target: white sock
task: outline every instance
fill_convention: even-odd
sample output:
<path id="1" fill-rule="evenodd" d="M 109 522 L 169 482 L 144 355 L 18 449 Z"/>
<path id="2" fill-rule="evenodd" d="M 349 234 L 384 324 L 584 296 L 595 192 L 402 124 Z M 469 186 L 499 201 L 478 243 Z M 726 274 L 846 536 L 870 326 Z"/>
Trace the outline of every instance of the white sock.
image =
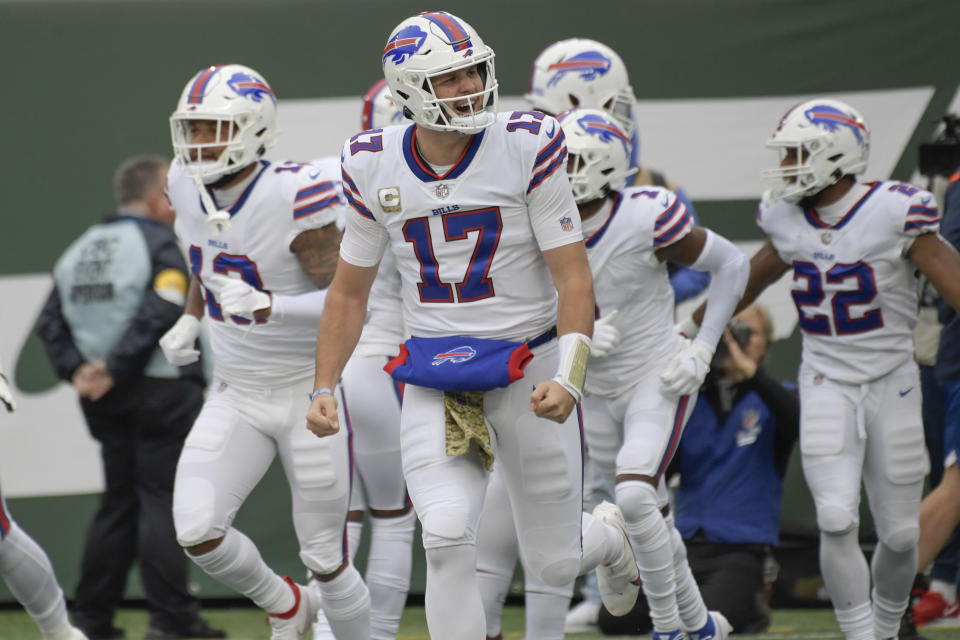
<path id="1" fill-rule="evenodd" d="M 322 607 L 334 636 L 339 640 L 366 640 L 370 638 L 370 594 L 359 573 L 351 563 L 341 574 L 329 581 L 317 581 L 322 600 Z"/>
<path id="2" fill-rule="evenodd" d="M 431 637 L 446 640 L 485 640 L 485 617 L 475 575 L 476 569 L 476 549 L 470 544 L 426 549 L 427 567 L 425 605 L 428 630 Z"/>
<path id="3" fill-rule="evenodd" d="M 395 640 L 409 589 L 412 564 L 412 546 L 416 516 L 412 508 L 409 513 L 399 517 L 385 518 L 371 517 L 370 548 L 365 578 L 370 592 L 371 609 L 370 609 L 371 640 Z"/>
<path id="4" fill-rule="evenodd" d="M 685 630 L 692 631 L 700 630 L 707 624 L 708 610 L 704 602 L 687 560 L 687 552 L 681 535 L 675 527 L 674 518 L 672 512 L 663 518 L 670 536 L 676 584 L 676 596 L 679 614 L 682 625 Z"/>
<path id="5" fill-rule="evenodd" d="M 518 558 L 518 549 L 516 535 L 511 518 L 507 527 L 491 526 L 491 519 L 495 519 L 499 514 L 494 511 L 489 511 L 485 509 L 482 516 L 477 546 L 477 583 L 483 605 L 486 623 L 486 632 L 489 637 L 495 637 L 501 633 L 501 617 L 504 604 Z"/>
<path id="6" fill-rule="evenodd" d="M 11 522 L 9 532 L 0 542 L 0 573 L 17 601 L 21 604 L 35 621 L 45 635 L 66 625 L 68 621 L 63 593 L 56 580 L 53 568 L 47 555 L 39 545 L 14 522 Z"/>
<path id="7" fill-rule="evenodd" d="M 875 640 L 872 618 L 871 605 L 867 602 L 850 609 L 839 609 L 835 608 L 835 614 L 842 633 L 846 640 Z"/>
<path id="8" fill-rule="evenodd" d="M 836 611 L 858 611 L 862 604 L 869 606 L 870 598 L 869 586 L 870 578 L 867 562 L 859 545 L 856 528 L 842 534 L 828 534 L 821 532 L 819 555 L 821 572 L 827 592 Z"/>
<path id="9" fill-rule="evenodd" d="M 915 545 L 902 552 L 894 551 L 881 541 L 876 545 L 871 562 L 871 567 L 874 586 L 873 593 L 873 606 L 874 628 L 878 638 L 895 637 L 899 629 L 900 621 L 909 603 L 912 586 L 916 572 L 918 551 Z"/>
<path id="10" fill-rule="evenodd" d="M 355 558 L 360 543 L 364 526 L 363 521 L 359 520 L 360 521 L 347 521 L 347 529 L 348 551 L 352 563 Z"/>
<path id="11" fill-rule="evenodd" d="M 940 579 L 933 579 L 930 584 L 930 590 L 940 594 L 949 605 L 957 600 L 957 587 L 955 583 L 951 583 Z"/>
<path id="12" fill-rule="evenodd" d="M 616 484 L 616 498 L 625 518 L 642 580 L 642 587 L 650 608 L 650 615 L 657 632 L 671 632 L 681 627 L 676 592 L 676 585 L 673 563 L 673 550 L 669 534 L 658 505 L 656 489 L 644 481 L 629 481 Z"/>
<path id="13" fill-rule="evenodd" d="M 295 604 L 295 597 L 289 585 L 265 563 L 253 542 L 239 531 L 231 527 L 220 544 L 210 552 L 197 555 L 187 553 L 188 557 L 204 570 L 207 574 L 251 599 L 256 605 L 270 613 L 288 612 Z"/>
<path id="14" fill-rule="evenodd" d="M 501 634 L 502 628 L 502 613 L 512 573 L 505 581 L 502 575 L 481 571 L 478 566 L 477 581 L 482 603 L 486 625 L 486 634 L 490 637 L 495 637 Z M 529 608 L 526 608 L 527 613 L 529 617 Z"/>
<path id="15" fill-rule="evenodd" d="M 573 584 L 571 582 L 569 592 L 565 596 L 555 592 L 526 591 L 525 598 L 526 626 L 525 640 L 561 640 L 565 637 L 564 632 L 565 617 L 572 593 Z M 497 635 L 488 630 L 488 634 L 492 636 Z"/>

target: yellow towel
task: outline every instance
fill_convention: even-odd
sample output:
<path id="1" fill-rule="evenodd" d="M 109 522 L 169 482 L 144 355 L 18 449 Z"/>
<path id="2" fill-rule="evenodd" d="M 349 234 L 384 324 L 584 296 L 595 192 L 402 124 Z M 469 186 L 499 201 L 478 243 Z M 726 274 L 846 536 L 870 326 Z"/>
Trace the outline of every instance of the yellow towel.
<path id="1" fill-rule="evenodd" d="M 465 454 L 469 451 L 471 440 L 477 443 L 481 460 L 487 470 L 492 471 L 494 458 L 489 435 L 483 416 L 483 392 L 476 391 L 464 392 L 444 392 L 446 439 L 446 454 L 452 456 Z"/>

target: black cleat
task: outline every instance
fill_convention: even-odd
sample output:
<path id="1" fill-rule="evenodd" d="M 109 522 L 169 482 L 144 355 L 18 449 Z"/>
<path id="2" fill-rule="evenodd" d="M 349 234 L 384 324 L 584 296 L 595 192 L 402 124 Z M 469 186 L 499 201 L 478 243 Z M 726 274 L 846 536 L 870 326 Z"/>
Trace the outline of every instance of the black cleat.
<path id="1" fill-rule="evenodd" d="M 144 635 L 144 640 L 182 640 L 226 638 L 226 634 L 223 630 L 211 628 L 206 621 L 199 617 L 195 617 L 186 623 L 160 626 L 151 624 L 147 629 Z"/>

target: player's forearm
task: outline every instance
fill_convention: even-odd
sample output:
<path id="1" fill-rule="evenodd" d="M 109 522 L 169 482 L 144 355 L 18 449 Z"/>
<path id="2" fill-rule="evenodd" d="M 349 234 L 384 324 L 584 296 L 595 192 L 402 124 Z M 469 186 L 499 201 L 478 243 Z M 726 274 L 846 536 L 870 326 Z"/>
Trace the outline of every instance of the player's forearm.
<path id="1" fill-rule="evenodd" d="M 585 277 L 577 277 L 569 279 L 558 287 L 558 314 L 557 327 L 559 335 L 570 333 L 580 333 L 592 337 L 595 305 L 591 279 L 588 272 Z"/>
<path id="2" fill-rule="evenodd" d="M 191 276 L 187 297 L 183 313 L 192 315 L 202 319 L 203 316 L 203 308 L 204 302 L 200 284 L 198 280 L 195 276 Z"/>
<path id="3" fill-rule="evenodd" d="M 366 297 L 346 294 L 332 286 L 327 295 L 323 314 L 318 328 L 315 380 L 315 388 L 334 388 L 342 372 L 360 337 L 366 310 Z"/>
<path id="4" fill-rule="evenodd" d="M 767 287 L 778 280 L 790 266 L 781 261 L 774 247 L 768 242 L 760 248 L 750 260 L 749 267 L 749 275 L 741 297 L 735 308 L 734 315 L 754 302 Z M 696 325 L 701 326 L 707 305 L 703 302 L 693 313 L 691 317 Z"/>

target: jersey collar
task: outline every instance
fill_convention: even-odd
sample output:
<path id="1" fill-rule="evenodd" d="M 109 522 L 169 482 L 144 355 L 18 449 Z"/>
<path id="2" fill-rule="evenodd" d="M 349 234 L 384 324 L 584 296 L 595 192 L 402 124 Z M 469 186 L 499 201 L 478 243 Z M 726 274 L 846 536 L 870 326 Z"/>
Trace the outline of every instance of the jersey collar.
<path id="1" fill-rule="evenodd" d="M 227 210 L 231 218 L 240 210 L 248 198 L 254 187 L 271 163 L 265 160 L 260 160 L 261 167 L 243 191 L 233 206 Z M 219 208 L 214 190 L 206 187 L 214 204 Z M 201 211 L 207 213 L 201 197 L 200 202 Z"/>
<path id="2" fill-rule="evenodd" d="M 850 222 L 855 214 L 861 207 L 866 200 L 877 190 L 880 185 L 880 181 L 875 181 L 871 183 L 867 183 L 870 187 L 868 191 L 858 200 L 852 206 L 837 222 L 832 225 L 828 224 L 820 219 L 815 209 L 807 207 L 803 209 L 804 215 L 809 224 L 814 227 L 820 229 L 832 229 L 836 230 L 840 229 Z"/>
<path id="3" fill-rule="evenodd" d="M 402 147 L 404 158 L 411 171 L 423 182 L 431 182 L 441 180 L 452 180 L 457 178 L 468 169 L 479 148 L 485 133 L 485 129 L 471 136 L 471 140 L 455 164 L 443 175 L 438 175 L 420 156 L 415 147 L 415 124 L 411 124 L 404 133 Z"/>
<path id="4" fill-rule="evenodd" d="M 592 235 L 585 240 L 586 247 L 590 248 L 597 244 L 607 231 L 613 219 L 618 211 L 622 201 L 622 194 L 619 192 L 615 192 L 612 206 L 606 219 L 603 223 L 600 228 L 595 231 Z"/>

